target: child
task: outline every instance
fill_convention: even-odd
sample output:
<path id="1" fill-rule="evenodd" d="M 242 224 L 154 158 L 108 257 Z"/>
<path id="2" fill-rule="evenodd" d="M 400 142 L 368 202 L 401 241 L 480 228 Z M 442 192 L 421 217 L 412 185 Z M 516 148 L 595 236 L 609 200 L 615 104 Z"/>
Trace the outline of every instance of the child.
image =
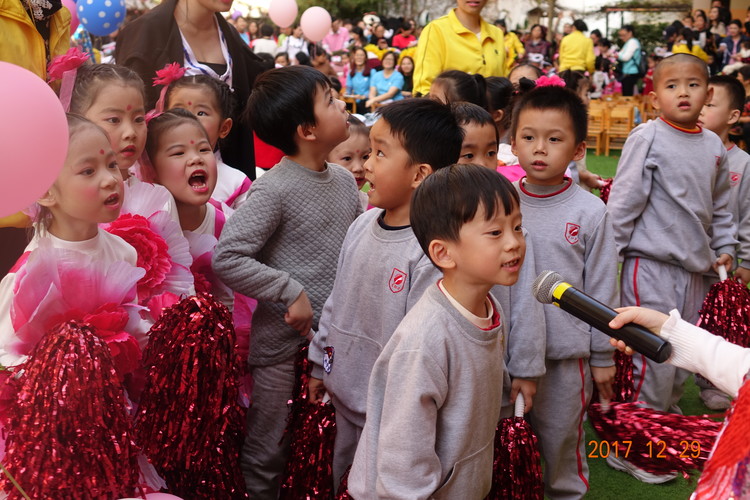
<path id="1" fill-rule="evenodd" d="M 592 83 L 593 90 L 590 95 L 590 98 L 594 99 L 598 99 L 602 97 L 604 89 L 609 85 L 609 73 L 611 64 L 608 59 L 601 57 L 597 60 L 596 70 L 593 75 L 591 83 Z"/>
<path id="2" fill-rule="evenodd" d="M 514 93 L 514 89 L 512 84 L 508 78 L 502 77 L 490 77 L 486 79 L 488 110 L 491 114 L 497 130 L 500 144 L 509 144 L 510 140 L 509 131 L 512 113 L 512 100 Z"/>
<path id="3" fill-rule="evenodd" d="M 138 75 L 128 68 L 122 66 L 107 64 L 82 65 L 77 71 L 75 84 L 70 104 L 71 113 L 78 114 L 85 117 L 103 128 L 109 137 L 111 147 L 116 153 L 117 163 L 127 188 L 136 186 L 140 181 L 135 175 L 140 166 L 138 162 L 144 150 L 147 134 L 145 116 L 145 103 L 143 83 Z M 163 209 L 177 222 L 178 216 L 174 201 L 170 195 Z M 153 213 L 141 213 L 144 217 L 149 217 Z M 166 191 L 162 188 L 158 187 L 157 191 Z"/>
<path id="4" fill-rule="evenodd" d="M 662 58 L 652 53 L 647 56 L 647 71 L 643 78 L 643 84 L 642 95 L 647 96 L 653 91 L 653 76 L 655 67 Z"/>
<path id="5" fill-rule="evenodd" d="M 512 147 L 527 175 L 518 182 L 524 222 L 534 246 L 536 274 L 546 269 L 556 269 L 570 283 L 606 304 L 617 306 L 617 262 L 612 229 L 603 202 L 580 188 L 565 173 L 570 161 L 581 159 L 585 152 L 586 123 L 587 109 L 576 93 L 553 84 L 529 91 L 521 97 L 514 113 L 512 128 Z M 588 466 L 585 459 L 585 439 L 582 426 L 587 407 L 592 395 L 592 378 L 603 399 L 610 399 L 615 368 L 610 345 L 606 336 L 557 308 L 545 307 L 546 333 L 546 374 L 539 381 L 530 420 L 538 435 L 545 464 L 545 495 L 551 498 L 581 498 L 588 491 Z"/>
<path id="6" fill-rule="evenodd" d="M 369 131 L 365 124 L 357 118 L 351 115 L 348 117 L 349 129 L 349 138 L 335 147 L 328 156 L 327 161 L 333 163 L 343 166 L 353 174 L 357 185 L 361 206 L 363 211 L 367 210 L 368 206 L 368 196 L 362 189 L 366 183 L 364 165 L 369 158 L 370 154 Z"/>
<path id="7" fill-rule="evenodd" d="M 284 67 L 289 66 L 290 63 L 288 53 L 286 52 L 281 52 L 277 53 L 274 59 L 275 67 L 276 68 Z"/>
<path id="8" fill-rule="evenodd" d="M 479 74 L 470 74 L 456 70 L 450 70 L 442 73 L 435 78 L 430 87 L 430 98 L 436 99 L 444 103 L 452 103 L 462 101 L 469 102 L 478 105 L 487 110 L 487 104 L 486 85 L 484 77 Z"/>
<path id="9" fill-rule="evenodd" d="M 288 441 L 284 433 L 289 402 L 295 385 L 294 361 L 301 344 L 311 328 L 317 329 L 323 303 L 331 291 L 339 254 L 348 227 L 362 211 L 354 178 L 345 168 L 324 161 L 332 150 L 349 136 L 344 102 L 333 99 L 327 77 L 312 68 L 295 66 L 268 71 L 259 77 L 245 110 L 259 138 L 285 152 L 283 160 L 254 183 L 247 201 L 227 223 L 214 255 L 214 268 L 223 281 L 237 292 L 258 299 L 258 306 L 253 317 L 253 330 L 248 361 L 254 382 L 253 394 L 254 402 L 248 413 L 248 434 L 242 452 L 243 472 L 250 497 L 277 498 L 288 451 Z"/>
<path id="10" fill-rule="evenodd" d="M 730 75 L 746 64 L 750 63 L 750 40 L 743 40 L 741 43 L 741 49 L 735 54 L 731 56 L 732 63 L 725 65 L 722 71 L 723 74 Z"/>
<path id="11" fill-rule="evenodd" d="M 348 481 L 349 492 L 356 499 L 395 498 L 485 498 L 491 487 L 495 429 L 498 420 L 503 382 L 503 334 L 505 328 L 503 312 L 489 292 L 494 285 L 511 285 L 516 282 L 525 252 L 518 198 L 508 180 L 495 173 L 475 165 L 454 165 L 431 176 L 416 190 L 411 213 L 411 224 L 421 247 L 444 277 L 432 284 L 401 322 L 374 364 L 367 397 L 367 418 Z"/>
<path id="12" fill-rule="evenodd" d="M 19 342 L 16 332 L 24 326 L 17 317 L 12 319 L 12 304 L 18 298 L 16 294 L 20 282 L 27 271 L 27 262 L 41 252 L 48 258 L 56 256 L 54 250 L 69 251 L 64 265 L 57 261 L 58 272 L 74 271 L 76 266 L 88 259 L 102 270 L 126 264 L 134 278 L 130 284 L 133 292 L 121 294 L 135 304 L 135 283 L 144 273 L 136 267 L 136 250 L 119 237 L 99 229 L 99 224 L 113 222 L 119 215 L 124 193 L 123 180 L 107 135 L 100 127 L 77 115 L 68 115 L 70 142 L 65 162 L 55 182 L 38 201 L 38 214 L 34 237 L 13 269 L 0 283 L 0 363 L 6 367 L 16 366 L 23 361 L 33 345 L 20 352 L 12 347 Z M 49 328 L 56 325 L 65 311 L 60 310 L 67 296 L 53 306 L 49 304 L 38 313 L 43 316 L 60 315 L 54 324 L 45 325 L 38 333 L 39 338 Z M 82 272 L 76 277 L 95 280 L 93 269 L 88 269 L 88 273 Z M 95 312 L 82 304 L 71 304 L 86 314 Z M 98 288 L 90 287 L 87 299 L 94 302 L 90 295 Z M 58 283 L 55 289 L 59 290 L 70 283 Z M 124 286 L 120 283 L 104 283 L 115 287 Z M 50 286 L 49 295 L 54 296 L 55 287 Z M 68 319 L 82 319 L 74 316 Z M 121 345 L 127 347 L 127 341 Z"/>
<path id="13" fill-rule="evenodd" d="M 210 144 L 216 156 L 217 172 L 216 186 L 212 195 L 213 199 L 226 204 L 236 210 L 246 199 L 251 183 L 250 179 L 242 172 L 225 164 L 221 159 L 218 143 L 228 135 L 232 127 L 232 104 L 231 89 L 226 83 L 206 75 L 194 75 L 183 77 L 171 83 L 166 91 L 165 100 L 166 109 L 181 108 L 191 112 L 196 116 L 208 134 Z"/>
<path id="14" fill-rule="evenodd" d="M 521 79 L 522 78 L 526 78 L 530 80 L 535 81 L 539 78 L 544 75 L 544 72 L 539 68 L 533 65 L 527 64 L 520 64 L 513 68 L 508 75 L 508 78 L 514 86 L 517 86 Z"/>
<path id="15" fill-rule="evenodd" d="M 681 53 L 693 55 L 708 63 L 709 61 L 709 56 L 701 47 L 697 42 L 694 42 L 695 35 L 692 29 L 688 28 L 684 28 L 678 32 L 675 42 L 672 48 L 672 53 L 677 54 Z"/>
<path id="16" fill-rule="evenodd" d="M 717 134 L 727 150 L 727 162 L 729 173 L 730 196 L 728 207 L 732 214 L 738 233 L 739 245 L 737 249 L 737 257 L 742 260 L 735 272 L 735 277 L 742 283 L 747 284 L 750 280 L 750 205 L 750 181 L 745 174 L 749 172 L 750 156 L 730 140 L 729 131 L 738 121 L 745 102 L 745 92 L 743 86 L 736 78 L 729 76 L 714 76 L 709 79 L 709 87 L 713 92 L 711 99 L 703 108 L 698 124 Z M 731 403 L 727 396 L 720 391 L 704 383 L 703 379 L 697 378 L 696 382 L 701 388 L 701 398 L 710 410 L 726 410 Z M 715 283 L 715 274 L 708 280 Z"/>
<path id="17" fill-rule="evenodd" d="M 498 133 L 491 115 L 484 109 L 474 104 L 466 102 L 459 102 L 451 106 L 464 135 L 458 164 L 478 164 L 494 171 L 497 167 Z"/>
<path id="18" fill-rule="evenodd" d="M 315 402 L 328 390 L 336 409 L 337 431 L 334 452 L 333 475 L 336 483 L 351 463 L 365 420 L 367 388 L 373 364 L 399 323 L 429 285 L 437 280 L 438 274 L 420 247 L 409 224 L 412 193 L 421 182 L 434 171 L 456 162 L 461 149 L 462 133 L 449 106 L 427 99 L 408 99 L 379 108 L 381 118 L 374 124 L 370 134 L 371 154 L 365 166 L 366 178 L 371 186 L 368 192 L 370 203 L 380 210 L 369 210 L 350 227 L 342 249 L 333 290 L 324 307 L 319 329 L 310 346 L 309 359 L 313 365 L 309 397 Z"/>
<path id="19" fill-rule="evenodd" d="M 721 265 L 731 270 L 736 242 L 732 217 L 727 207 L 729 196 L 728 170 L 724 145 L 715 134 L 696 125 L 703 106 L 711 100 L 712 92 L 708 86 L 708 69 L 704 62 L 690 54 L 676 54 L 662 60 L 654 71 L 654 92 L 650 95 L 655 108 L 661 111 L 663 117 L 641 125 L 632 132 L 626 141 L 608 203 L 608 210 L 613 221 L 618 252 L 623 259 L 621 282 L 622 304 L 649 307 L 665 312 L 676 308 L 686 320 L 694 323 L 706 292 L 702 274 Z M 648 406 L 663 411 L 676 410 L 688 373 L 668 365 L 651 362 L 641 355 L 633 357 L 634 371 L 635 401 L 645 401 Z M 627 471 L 644 482 L 663 482 L 675 476 L 649 474 L 611 455 L 607 461 L 613 467 Z"/>

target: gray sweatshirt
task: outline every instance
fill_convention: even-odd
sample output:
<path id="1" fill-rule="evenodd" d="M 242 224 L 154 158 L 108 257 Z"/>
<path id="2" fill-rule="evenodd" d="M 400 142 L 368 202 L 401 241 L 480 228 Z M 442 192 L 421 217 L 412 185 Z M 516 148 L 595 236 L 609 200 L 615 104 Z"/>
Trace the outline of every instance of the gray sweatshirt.
<path id="1" fill-rule="evenodd" d="M 526 253 L 523 265 L 520 271 L 518 282 L 511 287 L 498 285 L 492 288 L 491 293 L 497 300 L 505 313 L 507 336 L 506 344 L 505 363 L 511 378 L 536 379 L 545 374 L 546 335 L 546 326 L 543 305 L 532 296 L 530 284 L 537 276 L 533 241 L 528 235 L 528 231 L 524 227 L 524 233 L 526 240 Z M 510 400 L 503 403 L 510 404 Z"/>
<path id="2" fill-rule="evenodd" d="M 370 381 L 367 402 L 367 421 L 358 445 L 348 484 L 350 494 L 358 500 L 381 499 L 482 499 L 490 492 L 495 429 L 499 418 L 503 380 L 502 311 L 496 306 L 495 324 L 488 330 L 482 330 L 463 317 L 436 285 L 432 285 L 400 324 L 375 364 Z"/>
<path id="3" fill-rule="evenodd" d="M 247 201 L 228 219 L 214 253 L 213 264 L 215 273 L 233 290 L 259 301 L 254 313 L 248 363 L 252 365 L 270 365 L 280 362 L 296 352 L 302 339 L 298 332 L 285 323 L 283 315 L 304 289 L 308 296 L 314 313 L 313 325 L 316 329 L 324 301 L 332 289 L 338 257 L 347 229 L 361 211 L 356 183 L 350 172 L 334 163 L 321 172 L 312 171 L 284 157 L 281 162 L 253 183 Z"/>
<path id="4" fill-rule="evenodd" d="M 659 119 L 641 125 L 632 131 L 624 146 L 607 206 L 614 227 L 618 251 L 621 257 L 643 257 L 679 266 L 692 273 L 708 271 L 718 255 L 724 253 L 734 256 L 736 242 L 732 215 L 728 209 L 729 195 L 729 171 L 726 160 L 726 151 L 721 140 L 711 131 L 704 129 L 697 133 L 684 132 Z"/>
<path id="5" fill-rule="evenodd" d="M 583 190 L 573 183 L 567 183 L 560 190 L 543 195 L 534 195 L 517 181 L 524 224 L 532 241 L 536 267 L 534 277 L 546 269 L 558 272 L 566 282 L 611 307 L 619 307 L 619 296 L 617 280 L 617 257 L 612 226 L 608 219 L 606 207 L 597 197 Z M 605 367 L 614 365 L 612 356 L 614 349 L 609 343 L 609 337 L 553 305 L 545 305 L 544 309 L 547 333 L 546 344 L 546 358 L 558 360 L 565 359 L 590 358 L 591 366 Z M 516 286 L 530 291 L 532 282 L 522 283 L 520 279 Z"/>
<path id="6" fill-rule="evenodd" d="M 736 226 L 739 243 L 737 250 L 737 258 L 743 261 L 739 263 L 740 267 L 750 269 L 750 176 L 750 167 L 750 155 L 736 145 L 727 151 L 727 162 L 729 170 L 730 197 L 729 208 L 733 215 L 733 219 Z"/>
<path id="7" fill-rule="evenodd" d="M 333 397 L 338 411 L 346 415 L 349 420 L 363 427 L 365 417 L 367 388 L 373 364 L 400 322 L 429 286 L 437 282 L 441 275 L 422 250 L 410 227 L 397 230 L 387 230 L 379 225 L 378 219 L 384 212 L 379 209 L 372 209 L 360 216 L 350 227 L 341 250 L 333 291 L 324 306 L 318 330 L 310 346 L 309 359 L 314 365 L 312 376 L 323 379 L 326 388 Z M 325 350 L 331 361 L 324 370 Z"/>

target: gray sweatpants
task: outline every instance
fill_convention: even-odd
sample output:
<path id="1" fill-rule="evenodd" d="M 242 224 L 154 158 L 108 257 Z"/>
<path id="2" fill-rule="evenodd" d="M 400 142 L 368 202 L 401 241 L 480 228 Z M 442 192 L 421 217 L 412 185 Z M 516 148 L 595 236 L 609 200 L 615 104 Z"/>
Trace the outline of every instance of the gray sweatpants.
<path id="1" fill-rule="evenodd" d="M 540 379 L 530 415 L 532 425 L 539 439 L 542 456 L 545 462 L 544 473 L 545 496 L 553 500 L 582 499 L 589 489 L 589 472 L 586 456 L 583 420 L 592 395 L 593 385 L 588 359 L 582 359 L 546 360 L 546 374 Z"/>
<path id="2" fill-rule="evenodd" d="M 706 290 L 702 273 L 690 273 L 681 267 L 654 260 L 639 257 L 626 259 L 623 264 L 621 278 L 621 306 L 639 306 L 651 308 L 667 314 L 673 309 L 677 309 L 685 321 L 695 325 Z M 684 384 L 690 373 L 666 363 L 657 363 L 640 354 L 633 354 L 635 392 L 634 401 L 643 401 L 651 408 L 663 411 L 669 411 L 670 407 L 678 403 L 684 391 Z"/>
<path id="3" fill-rule="evenodd" d="M 283 473 L 289 454 L 289 440 L 288 436 L 279 444 L 284 436 L 289 410 L 288 402 L 292 397 L 293 389 L 296 382 L 294 368 L 295 355 L 277 364 L 268 366 L 251 366 L 253 381 L 253 402 L 247 413 L 247 433 L 242 450 L 241 465 L 248 493 L 251 499 L 274 500 L 278 498 Z"/>
<path id="4" fill-rule="evenodd" d="M 334 448 L 332 468 L 334 487 L 334 491 L 337 491 L 342 477 L 348 467 L 352 465 L 358 442 L 360 438 L 363 428 L 350 420 L 341 411 L 336 411 L 336 432 L 334 444 Z M 338 409 L 342 405 L 333 395 L 332 400 L 334 407 Z"/>

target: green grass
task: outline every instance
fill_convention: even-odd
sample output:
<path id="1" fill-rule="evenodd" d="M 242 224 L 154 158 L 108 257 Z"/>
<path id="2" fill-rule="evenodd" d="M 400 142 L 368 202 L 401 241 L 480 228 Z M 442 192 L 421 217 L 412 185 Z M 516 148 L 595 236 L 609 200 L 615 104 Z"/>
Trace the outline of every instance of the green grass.
<path id="1" fill-rule="evenodd" d="M 607 466 L 604 458 L 587 458 L 590 469 L 590 491 L 585 499 L 598 500 L 643 500 L 654 499 L 665 500 L 678 499 L 683 500 L 688 498 L 695 488 L 698 474 L 694 473 L 690 481 L 680 477 L 666 484 L 658 485 L 651 485 L 643 483 L 622 472 L 616 471 Z M 715 413 L 705 407 L 699 397 L 699 392 L 691 377 L 685 386 L 685 393 L 679 404 L 684 413 L 690 415 L 699 415 Z M 614 177 L 619 157 L 619 150 L 611 156 L 594 156 L 590 150 L 586 160 L 588 169 L 604 178 Z M 592 452 L 594 445 L 590 441 L 599 439 L 587 421 L 584 426 L 586 434 L 587 452 Z"/>

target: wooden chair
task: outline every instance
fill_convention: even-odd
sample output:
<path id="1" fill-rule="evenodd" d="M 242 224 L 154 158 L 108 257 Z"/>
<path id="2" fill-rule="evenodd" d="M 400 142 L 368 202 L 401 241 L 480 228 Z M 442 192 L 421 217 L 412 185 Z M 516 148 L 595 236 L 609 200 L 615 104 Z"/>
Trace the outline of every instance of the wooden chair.
<path id="1" fill-rule="evenodd" d="M 342 100 L 346 103 L 351 105 L 351 113 L 356 115 L 357 111 L 357 102 L 355 98 L 351 96 L 346 96 L 346 95 L 342 97 Z"/>
<path id="2" fill-rule="evenodd" d="M 605 155 L 609 156 L 611 149 L 622 149 L 623 145 L 634 125 L 634 108 L 632 104 L 625 104 L 613 108 L 609 113 L 606 126 L 604 143 Z"/>
<path id="3" fill-rule="evenodd" d="M 586 139 L 587 148 L 592 148 L 593 146 L 596 155 L 600 155 L 602 150 L 605 128 L 607 109 L 603 106 L 598 106 L 589 107 L 588 120 L 588 135 Z"/>

